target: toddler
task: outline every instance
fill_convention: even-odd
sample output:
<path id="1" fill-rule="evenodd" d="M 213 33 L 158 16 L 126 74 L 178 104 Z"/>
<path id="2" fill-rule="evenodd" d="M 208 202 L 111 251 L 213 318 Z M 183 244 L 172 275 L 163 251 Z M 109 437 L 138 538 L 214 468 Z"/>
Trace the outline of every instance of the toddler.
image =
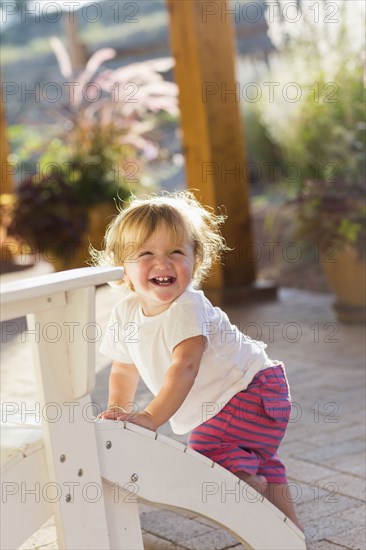
<path id="1" fill-rule="evenodd" d="M 242 334 L 221 309 L 213 306 L 197 286 L 223 252 L 229 250 L 220 232 L 224 217 L 215 215 L 199 204 L 189 191 L 133 200 L 127 208 L 119 213 L 109 227 L 105 239 L 105 249 L 97 256 L 98 263 L 124 267 L 124 278 L 121 282 L 126 292 L 114 308 L 100 350 L 113 361 L 109 383 L 108 410 L 98 415 L 104 419 L 127 420 L 154 431 L 169 420 L 175 434 L 190 433 L 189 446 L 230 471 L 268 498 L 301 528 L 288 489 L 285 469 L 276 452 L 285 432 L 291 409 L 289 389 L 283 364 L 268 357 L 265 351 L 266 345 Z M 140 375 L 155 397 L 143 411 L 130 412 Z"/>

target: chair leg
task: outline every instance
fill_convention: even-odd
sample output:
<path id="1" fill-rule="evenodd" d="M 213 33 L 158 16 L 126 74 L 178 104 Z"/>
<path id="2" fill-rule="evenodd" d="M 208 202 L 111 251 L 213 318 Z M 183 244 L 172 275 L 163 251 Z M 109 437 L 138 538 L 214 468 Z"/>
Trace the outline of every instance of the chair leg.
<path id="1" fill-rule="evenodd" d="M 113 483 L 103 480 L 103 489 L 109 536 L 110 548 L 117 548 L 120 550 L 143 550 L 143 542 L 139 515 L 137 498 L 134 494 L 123 489 L 117 483 Z"/>

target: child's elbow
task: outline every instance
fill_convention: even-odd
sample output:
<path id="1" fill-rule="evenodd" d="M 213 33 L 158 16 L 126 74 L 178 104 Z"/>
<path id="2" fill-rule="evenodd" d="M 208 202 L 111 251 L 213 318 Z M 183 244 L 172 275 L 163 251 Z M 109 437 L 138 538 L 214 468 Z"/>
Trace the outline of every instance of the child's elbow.
<path id="1" fill-rule="evenodd" d="M 198 375 L 200 364 L 191 360 L 188 360 L 188 361 L 181 365 L 180 366 L 180 375 L 182 375 L 188 378 L 192 379 L 193 382 Z"/>

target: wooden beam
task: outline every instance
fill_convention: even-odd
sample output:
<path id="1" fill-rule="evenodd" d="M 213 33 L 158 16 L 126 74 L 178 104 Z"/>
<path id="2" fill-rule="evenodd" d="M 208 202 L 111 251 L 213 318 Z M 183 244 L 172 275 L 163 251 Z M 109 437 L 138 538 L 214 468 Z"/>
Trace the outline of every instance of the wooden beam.
<path id="1" fill-rule="evenodd" d="M 217 265 L 212 276 L 204 287 L 210 298 L 219 304 L 227 302 L 227 298 L 247 294 L 249 288 L 255 281 L 255 265 L 249 206 L 249 199 L 242 115 L 239 100 L 239 84 L 236 80 L 234 32 L 229 2 L 218 0 L 166 0 L 170 16 L 171 46 L 176 63 L 175 74 L 178 86 L 188 189 L 200 189 L 195 194 L 205 204 L 216 209 L 224 205 L 228 217 L 222 232 L 229 246 L 235 250 L 227 254 L 224 265 Z"/>
<path id="2" fill-rule="evenodd" d="M 8 229 L 12 222 L 14 205 L 16 198 L 14 191 L 14 185 L 12 171 L 8 162 L 9 150 L 9 146 L 6 133 L 7 127 L 5 104 L 2 86 L 1 86 L 0 109 L 0 168 L 1 172 L 0 179 L 0 268 L 3 273 L 18 269 L 14 262 L 14 258 L 19 252 L 20 247 L 18 241 L 13 237 L 8 235 Z"/>
<path id="3" fill-rule="evenodd" d="M 78 72 L 83 70 L 87 63 L 87 50 L 80 38 L 79 27 L 76 10 L 69 12 L 63 12 L 63 24 L 68 46 L 68 50 L 70 57 L 72 66 L 74 71 Z"/>
<path id="4" fill-rule="evenodd" d="M 6 132 L 7 127 L 3 93 L 1 90 L 0 111 L 0 148 L 1 170 L 1 195 L 10 195 L 13 191 L 13 181 L 12 176 L 9 169 L 8 157 L 9 153 L 9 147 Z M 2 91 L 2 85 L 1 88 Z"/>

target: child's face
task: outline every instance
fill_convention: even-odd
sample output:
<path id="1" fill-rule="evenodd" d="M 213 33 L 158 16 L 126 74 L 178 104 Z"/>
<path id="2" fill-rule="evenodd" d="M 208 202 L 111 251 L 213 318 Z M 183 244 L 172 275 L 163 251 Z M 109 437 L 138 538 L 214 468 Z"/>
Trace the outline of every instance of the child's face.
<path id="1" fill-rule="evenodd" d="M 192 279 L 195 260 L 192 245 L 186 242 L 174 242 L 168 228 L 165 224 L 161 224 L 153 235 L 131 256 L 125 262 L 125 282 L 132 283 L 136 292 L 145 315 L 150 316 L 156 315 L 169 308 L 172 302 L 185 291 Z"/>

